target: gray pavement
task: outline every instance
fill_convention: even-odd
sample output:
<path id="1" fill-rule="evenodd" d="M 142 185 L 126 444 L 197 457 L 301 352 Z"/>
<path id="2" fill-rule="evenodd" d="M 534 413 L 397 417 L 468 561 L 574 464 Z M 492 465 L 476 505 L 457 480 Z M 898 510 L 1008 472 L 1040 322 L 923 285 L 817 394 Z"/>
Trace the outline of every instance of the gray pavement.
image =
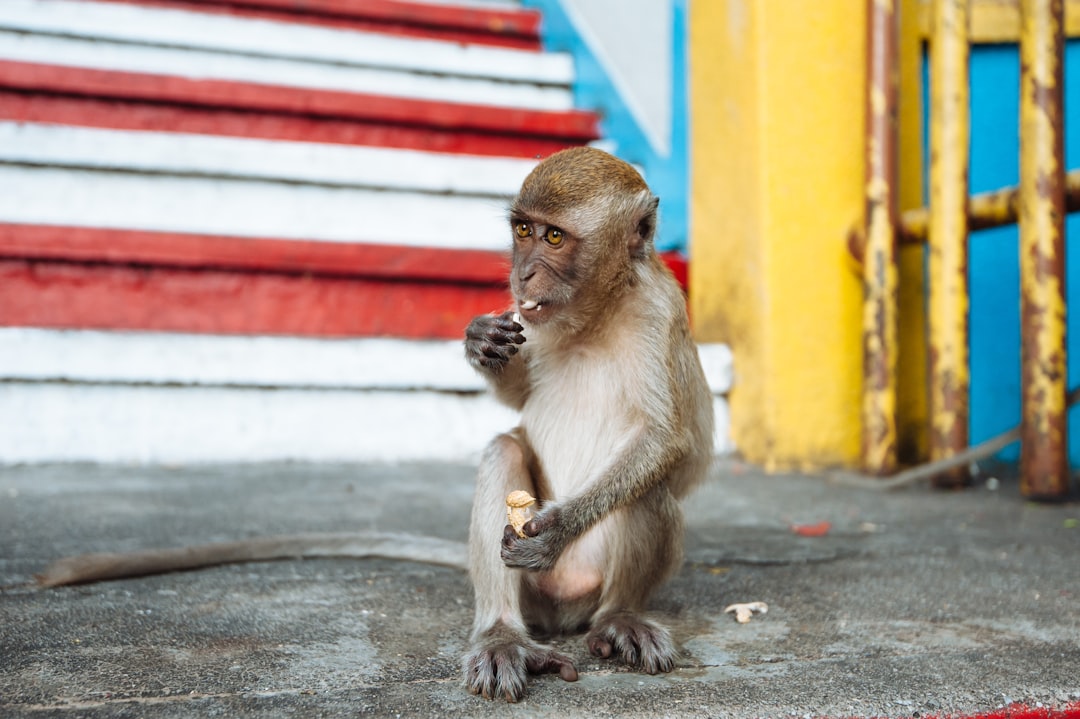
<path id="1" fill-rule="evenodd" d="M 1008 475 L 993 489 L 981 482 L 967 491 L 942 493 L 921 486 L 891 494 L 836 486 L 817 476 L 770 476 L 737 461 L 722 461 L 712 480 L 688 501 L 687 564 L 655 597 L 651 610 L 672 628 L 684 654 L 671 675 L 646 676 L 589 656 L 580 637 L 559 642 L 577 660 L 582 679 L 571 685 L 551 676 L 533 679 L 527 699 L 516 706 L 469 696 L 461 686 L 458 667 L 471 617 L 471 587 L 462 571 L 386 560 L 324 559 L 248 564 L 51 590 L 30 587 L 31 576 L 54 557 L 88 551 L 115 551 L 306 531 L 421 531 L 463 541 L 475 468 L 456 465 L 250 465 L 177 468 L 73 465 L 0 467 L 0 717 L 575 716 L 688 717 L 921 716 L 984 712 L 1015 702 L 1075 711 L 1080 698 L 1080 505 L 1026 503 Z M 721 611 L 728 603 L 767 601 L 769 612 L 742 626 Z M 799 536 L 790 525 L 831 522 L 826 536 Z"/>

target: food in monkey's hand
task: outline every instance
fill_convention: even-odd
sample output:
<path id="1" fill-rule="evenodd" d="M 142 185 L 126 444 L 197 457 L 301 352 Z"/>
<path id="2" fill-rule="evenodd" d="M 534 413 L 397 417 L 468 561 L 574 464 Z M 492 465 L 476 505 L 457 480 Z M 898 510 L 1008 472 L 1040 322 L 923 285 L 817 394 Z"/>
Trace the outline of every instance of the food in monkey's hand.
<path id="1" fill-rule="evenodd" d="M 748 623 L 753 614 L 766 614 L 769 608 L 765 602 L 751 602 L 749 603 L 738 603 L 730 605 L 724 609 L 724 613 L 734 613 L 737 623 Z"/>
<path id="2" fill-rule="evenodd" d="M 522 318 L 520 314 L 521 313 L 515 312 L 512 317 L 513 321 L 519 324 L 522 324 Z"/>
<path id="3" fill-rule="evenodd" d="M 526 537 L 522 527 L 533 517 L 533 507 L 537 500 L 527 492 L 518 490 L 510 493 L 506 499 L 508 523 L 513 527 L 519 537 Z"/>

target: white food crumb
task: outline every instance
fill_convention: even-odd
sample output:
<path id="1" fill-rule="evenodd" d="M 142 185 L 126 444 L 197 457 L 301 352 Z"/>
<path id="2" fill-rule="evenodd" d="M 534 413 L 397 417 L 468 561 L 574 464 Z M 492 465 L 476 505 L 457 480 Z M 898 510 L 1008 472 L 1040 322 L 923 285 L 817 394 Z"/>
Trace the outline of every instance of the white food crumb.
<path id="1" fill-rule="evenodd" d="M 768 610 L 767 603 L 758 601 L 760 602 L 738 603 L 730 605 L 724 609 L 724 613 L 734 613 L 737 622 L 742 623 L 748 623 L 753 614 L 765 614 Z"/>

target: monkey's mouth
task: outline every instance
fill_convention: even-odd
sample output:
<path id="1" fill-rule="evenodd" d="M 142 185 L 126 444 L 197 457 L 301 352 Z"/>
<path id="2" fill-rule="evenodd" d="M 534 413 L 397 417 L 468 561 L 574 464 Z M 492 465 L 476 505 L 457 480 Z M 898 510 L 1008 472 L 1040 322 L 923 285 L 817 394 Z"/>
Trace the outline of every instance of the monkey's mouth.
<path id="1" fill-rule="evenodd" d="M 519 301 L 519 308 L 523 311 L 540 311 L 542 308 L 542 304 L 536 300 L 531 299 L 527 300 Z"/>

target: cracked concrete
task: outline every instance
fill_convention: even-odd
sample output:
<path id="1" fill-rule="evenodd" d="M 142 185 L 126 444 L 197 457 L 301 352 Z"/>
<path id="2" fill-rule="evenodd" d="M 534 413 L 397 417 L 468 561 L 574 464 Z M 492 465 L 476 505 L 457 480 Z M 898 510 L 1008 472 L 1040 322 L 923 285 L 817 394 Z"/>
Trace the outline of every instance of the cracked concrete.
<path id="1" fill-rule="evenodd" d="M 953 494 L 918 488 L 890 494 L 833 486 L 821 477 L 769 475 L 728 460 L 688 503 L 687 560 L 683 570 L 656 594 L 651 610 L 671 627 L 684 652 L 675 672 L 649 677 L 589 656 L 579 637 L 558 642 L 577 662 L 582 679 L 571 685 L 549 676 L 534 679 L 527 699 L 515 707 L 470 696 L 461 687 L 458 667 L 471 619 L 471 588 L 463 571 L 383 560 L 326 559 L 249 564 L 43 591 L 30 586 L 31 575 L 55 557 L 87 551 L 115 551 L 306 531 L 424 531 L 447 539 L 464 540 L 474 467 L 452 465 L 252 465 L 173 468 L 69 465 L 0 468 L 0 715 L 7 717 L 342 716 L 760 717 L 938 715 L 987 711 L 1012 702 L 1061 708 L 1080 701 L 1080 506 L 1025 503 L 1008 475 L 994 492 L 981 485 Z M 767 601 L 770 611 L 742 626 L 721 612 L 730 602 Z M 797 536 L 790 526 L 830 521 L 825 537 Z"/>

